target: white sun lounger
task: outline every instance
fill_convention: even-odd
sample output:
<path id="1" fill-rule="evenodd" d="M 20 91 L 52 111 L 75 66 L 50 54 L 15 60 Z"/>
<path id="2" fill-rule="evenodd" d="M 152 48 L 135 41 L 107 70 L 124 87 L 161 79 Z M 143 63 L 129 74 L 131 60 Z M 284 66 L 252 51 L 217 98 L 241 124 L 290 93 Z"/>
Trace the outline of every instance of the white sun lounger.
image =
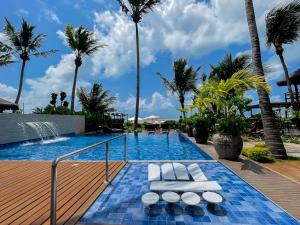
<path id="1" fill-rule="evenodd" d="M 160 179 L 160 166 L 156 164 L 149 164 L 148 167 L 148 181 L 159 181 Z"/>
<path id="2" fill-rule="evenodd" d="M 202 181 L 206 181 L 208 180 L 204 173 L 203 172 L 200 168 L 198 164 L 194 163 L 192 164 L 190 164 L 187 168 L 192 177 L 194 181 L 200 182 Z"/>
<path id="3" fill-rule="evenodd" d="M 195 192 L 197 193 L 205 191 L 218 191 L 222 189 L 220 185 L 215 181 L 205 181 L 201 182 L 189 181 L 152 181 L 150 185 L 150 190 L 153 191 L 172 191 L 179 192 L 177 191 L 184 192 Z"/>
<path id="4" fill-rule="evenodd" d="M 162 178 L 165 180 L 176 180 L 175 174 L 173 168 L 172 163 L 165 163 L 161 165 L 162 174 Z"/>
<path id="5" fill-rule="evenodd" d="M 183 164 L 179 163 L 173 163 L 174 170 L 177 180 L 187 180 L 187 181 L 189 180 L 189 176 L 186 168 Z"/>

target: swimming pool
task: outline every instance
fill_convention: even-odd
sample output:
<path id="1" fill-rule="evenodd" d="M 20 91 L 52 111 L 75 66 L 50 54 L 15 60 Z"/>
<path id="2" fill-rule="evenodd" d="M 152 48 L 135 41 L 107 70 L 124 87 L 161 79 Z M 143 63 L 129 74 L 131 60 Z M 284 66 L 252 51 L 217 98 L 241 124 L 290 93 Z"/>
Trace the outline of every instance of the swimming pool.
<path id="1" fill-rule="evenodd" d="M 153 135 L 143 134 L 136 136 L 132 134 L 127 134 L 127 160 L 209 160 L 212 158 L 184 137 L 178 133 L 171 133 L 169 134 L 157 134 Z M 65 137 L 55 140 L 49 140 L 42 143 L 38 141 L 26 143 L 2 146 L 0 149 L 0 160 L 51 160 L 68 153 L 87 146 L 113 137 L 115 135 L 82 135 L 78 136 Z M 85 161 L 94 160 L 105 160 L 105 146 L 103 145 L 71 158 L 70 160 L 81 160 Z M 109 145 L 109 156 L 110 160 L 123 160 L 123 138 L 112 141 Z"/>

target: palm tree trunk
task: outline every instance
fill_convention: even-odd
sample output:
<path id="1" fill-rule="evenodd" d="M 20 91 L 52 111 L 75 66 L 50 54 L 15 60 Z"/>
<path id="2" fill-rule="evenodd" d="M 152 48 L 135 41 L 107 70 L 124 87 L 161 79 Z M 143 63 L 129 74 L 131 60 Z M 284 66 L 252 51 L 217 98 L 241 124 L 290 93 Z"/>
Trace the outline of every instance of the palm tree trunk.
<path id="1" fill-rule="evenodd" d="M 184 97 L 180 97 L 179 96 L 180 100 L 181 107 L 183 111 L 182 110 L 183 116 L 184 120 L 186 118 L 186 114 L 184 110 L 185 110 L 184 102 L 184 100 L 185 102 Z"/>
<path id="2" fill-rule="evenodd" d="M 23 60 L 22 63 L 21 73 L 20 75 L 19 84 L 17 96 L 15 102 L 15 104 L 19 104 L 19 102 L 21 95 L 23 85 L 24 75 L 25 68 L 26 64 L 26 60 Z"/>
<path id="3" fill-rule="evenodd" d="M 273 155 L 277 158 L 286 159 L 287 157 L 286 151 L 284 147 L 276 121 L 273 114 L 268 94 L 264 89 L 258 88 L 259 103 L 261 111 L 262 120 L 264 129 L 264 133 L 265 141 L 267 146 L 270 150 Z M 252 56 L 254 71 L 255 74 L 262 76 L 264 76 L 264 74 L 261 57 L 261 53 L 259 39 L 257 29 L 254 9 L 252 0 L 245 0 L 245 4 L 247 19 L 250 35 L 252 46 Z"/>
<path id="4" fill-rule="evenodd" d="M 136 69 L 136 103 L 135 114 L 134 127 L 135 132 L 138 126 L 139 107 L 140 91 L 140 61 L 139 44 L 139 36 L 138 23 L 135 23 L 136 33 L 136 57 L 137 62 Z"/>
<path id="5" fill-rule="evenodd" d="M 288 90 L 290 97 L 291 103 L 294 103 L 294 97 L 290 81 L 289 76 L 288 70 L 283 56 L 283 53 L 282 52 L 278 54 L 279 57 L 285 73 L 286 82 L 287 84 Z"/>
<path id="6" fill-rule="evenodd" d="M 77 66 L 76 64 L 74 77 L 72 90 L 71 101 L 71 112 L 74 112 L 75 96 L 76 87 L 77 77 L 79 66 Z"/>

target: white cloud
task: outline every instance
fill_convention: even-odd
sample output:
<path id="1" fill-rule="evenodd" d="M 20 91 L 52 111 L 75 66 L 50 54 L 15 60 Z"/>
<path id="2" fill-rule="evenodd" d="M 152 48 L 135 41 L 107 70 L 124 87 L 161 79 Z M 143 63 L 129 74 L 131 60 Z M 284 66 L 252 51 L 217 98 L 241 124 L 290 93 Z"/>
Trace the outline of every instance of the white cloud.
<path id="1" fill-rule="evenodd" d="M 11 86 L 5 85 L 7 84 L 0 83 L 0 98 L 2 98 L 9 101 L 13 101 L 13 103 L 15 99 L 17 94 L 17 89 Z"/>
<path id="2" fill-rule="evenodd" d="M 134 24 L 130 21 L 128 17 L 119 12 L 106 11 L 101 13 L 95 13 L 95 23 L 94 30 L 96 35 L 101 42 L 107 45 L 106 47 L 100 50 L 92 57 L 93 69 L 93 73 L 96 74 L 100 71 L 107 77 L 119 76 L 130 71 L 135 64 L 136 51 L 135 42 Z M 148 65 L 155 61 L 154 51 L 156 46 L 152 43 L 155 38 L 153 29 L 151 28 L 140 26 L 141 58 L 141 65 Z"/>
<path id="3" fill-rule="evenodd" d="M 19 17 L 26 16 L 30 13 L 26 10 L 24 9 L 18 9 L 16 13 Z"/>
<path id="4" fill-rule="evenodd" d="M 59 29 L 56 33 L 58 36 L 63 42 L 65 46 L 68 46 L 67 38 L 64 31 L 60 30 Z"/>
<path id="5" fill-rule="evenodd" d="M 271 102 L 283 102 L 282 96 L 278 95 L 274 95 L 270 96 L 270 98 Z"/>
<path id="6" fill-rule="evenodd" d="M 74 63 L 74 54 L 66 54 L 61 56 L 60 62 L 55 66 L 49 66 L 44 75 L 38 78 L 34 79 L 26 79 L 26 84 L 30 87 L 23 95 L 26 108 L 26 113 L 35 107 L 42 107 L 46 106 L 49 102 L 50 97 L 49 97 L 52 92 L 56 92 L 65 91 L 68 96 L 68 100 L 71 96 L 71 90 L 73 82 L 74 68 L 75 68 Z M 77 87 L 82 86 L 86 87 L 90 85 L 90 83 L 82 79 L 82 73 L 85 73 L 85 69 L 83 65 L 83 68 L 80 68 L 79 71 L 77 83 Z M 76 106 L 79 107 L 79 104 Z"/>
<path id="7" fill-rule="evenodd" d="M 54 22 L 58 24 L 61 24 L 61 22 L 59 18 L 55 12 L 49 9 L 44 9 L 43 12 L 46 18 L 47 19 Z"/>
<path id="8" fill-rule="evenodd" d="M 199 58 L 214 51 L 227 48 L 233 44 L 245 44 L 249 43 L 249 36 L 245 13 L 244 1 L 238 0 L 229 0 L 225 1 L 221 0 L 202 1 L 190 0 L 166 0 L 152 12 L 145 16 L 139 26 L 140 31 L 141 63 L 145 67 L 156 61 L 156 54 L 161 51 L 171 52 L 174 57 Z M 135 31 L 134 24 L 129 17 L 120 10 L 116 12 L 108 10 L 107 11 L 97 12 L 94 15 L 94 30 L 100 40 L 108 45 L 103 51 L 99 51 L 92 59 L 93 65 L 93 73 L 96 74 L 100 71 L 107 77 L 114 77 L 119 76 L 133 70 L 135 63 Z M 265 46 L 263 38 L 265 31 L 265 24 L 264 20 L 266 11 L 279 2 L 279 0 L 259 1 L 254 1 L 262 45 Z"/>
<path id="9" fill-rule="evenodd" d="M 142 98 L 140 98 L 140 114 L 143 116 L 147 115 L 150 113 L 158 114 L 162 114 L 164 110 L 170 109 L 174 109 L 174 105 L 171 98 L 170 97 L 166 97 L 161 94 L 157 92 L 154 92 L 151 97 L 150 99 Z M 114 107 L 120 111 L 128 113 L 129 115 L 133 115 L 134 113 L 136 100 L 135 96 L 131 95 L 124 101 L 119 100 L 116 102 Z M 119 97 L 119 95 L 116 96 Z"/>

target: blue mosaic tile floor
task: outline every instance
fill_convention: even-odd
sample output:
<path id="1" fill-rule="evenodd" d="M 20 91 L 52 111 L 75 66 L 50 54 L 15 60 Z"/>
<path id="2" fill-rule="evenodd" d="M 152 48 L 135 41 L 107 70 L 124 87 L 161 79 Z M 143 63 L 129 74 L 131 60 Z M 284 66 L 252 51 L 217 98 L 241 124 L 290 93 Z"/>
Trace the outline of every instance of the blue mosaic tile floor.
<path id="1" fill-rule="evenodd" d="M 300 223 L 253 188 L 246 183 L 220 163 L 199 163 L 209 180 L 217 180 L 224 190 L 218 192 L 225 197 L 225 201 L 217 208 L 208 207 L 206 202 L 202 201 L 196 208 L 191 209 L 181 202 L 173 206 L 167 206 L 162 200 L 154 208 L 144 208 L 140 197 L 145 193 L 149 191 L 149 184 L 147 180 L 147 164 L 143 163 L 130 163 L 124 167 L 108 188 L 103 192 L 80 221 L 81 223 L 96 224 L 132 224 L 136 225 L 143 224 L 171 224 L 182 225 L 186 224 L 190 225 L 201 224 L 211 225 L 224 224 L 232 224 L 236 225 L 247 224 L 251 225 L 262 224 L 300 225 Z"/>

